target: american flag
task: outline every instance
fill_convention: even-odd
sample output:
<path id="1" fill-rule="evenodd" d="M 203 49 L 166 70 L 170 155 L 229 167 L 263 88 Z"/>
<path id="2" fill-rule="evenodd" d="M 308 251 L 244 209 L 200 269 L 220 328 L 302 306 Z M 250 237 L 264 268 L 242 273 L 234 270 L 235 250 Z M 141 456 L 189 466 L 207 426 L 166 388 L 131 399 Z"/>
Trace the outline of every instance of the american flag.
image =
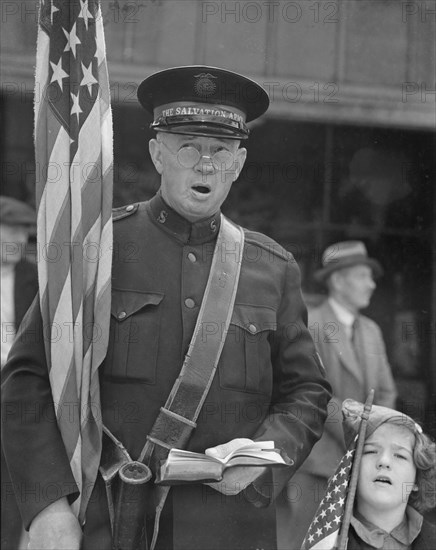
<path id="1" fill-rule="evenodd" d="M 301 550 L 332 550 L 336 547 L 338 540 L 338 536 L 342 525 L 344 514 L 348 489 L 357 441 L 357 435 L 350 447 L 342 458 L 338 467 L 334 474 L 329 480 L 326 493 L 320 503 L 302 545 Z"/>
<path id="2" fill-rule="evenodd" d="M 101 11 L 97 0 L 40 0 L 35 93 L 35 150 L 37 171 L 36 198 L 38 210 L 37 235 L 40 258 L 38 265 L 41 310 L 44 326 L 46 353 L 57 420 L 73 473 L 81 493 L 73 509 L 82 521 L 98 469 L 101 450 L 101 422 L 98 368 L 106 353 L 109 329 L 111 290 L 110 286 L 112 251 L 112 117 Z"/>

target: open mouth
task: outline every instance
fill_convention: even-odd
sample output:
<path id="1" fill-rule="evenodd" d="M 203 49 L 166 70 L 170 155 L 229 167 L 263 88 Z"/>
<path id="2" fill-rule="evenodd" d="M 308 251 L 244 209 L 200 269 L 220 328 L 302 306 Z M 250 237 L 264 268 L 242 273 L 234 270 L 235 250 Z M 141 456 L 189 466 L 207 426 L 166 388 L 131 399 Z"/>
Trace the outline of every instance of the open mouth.
<path id="1" fill-rule="evenodd" d="M 192 187 L 196 192 L 203 194 L 207 194 L 211 191 L 210 190 L 208 187 L 200 185 L 197 185 Z"/>
<path id="2" fill-rule="evenodd" d="M 380 476 L 381 477 L 377 477 L 374 481 L 377 482 L 384 483 L 382 484 L 392 485 L 392 483 L 390 479 L 386 477 Z"/>

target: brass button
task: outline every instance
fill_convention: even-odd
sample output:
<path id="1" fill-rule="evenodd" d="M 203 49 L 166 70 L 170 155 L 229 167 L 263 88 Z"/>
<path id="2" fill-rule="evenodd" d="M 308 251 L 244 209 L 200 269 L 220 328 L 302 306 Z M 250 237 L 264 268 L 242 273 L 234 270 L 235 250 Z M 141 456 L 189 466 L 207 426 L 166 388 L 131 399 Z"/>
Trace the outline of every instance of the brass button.
<path id="1" fill-rule="evenodd" d="M 253 324 L 251 324 L 248 326 L 248 330 L 253 334 L 255 334 L 257 331 L 257 327 Z"/>
<path id="2" fill-rule="evenodd" d="M 191 309 L 195 307 L 195 303 L 193 299 L 189 298 L 187 298 L 184 303 L 187 308 Z"/>
<path id="3" fill-rule="evenodd" d="M 187 256 L 189 260 L 193 263 L 197 261 L 195 254 L 191 252 L 187 254 Z"/>
<path id="4" fill-rule="evenodd" d="M 119 319 L 124 319 L 127 315 L 128 314 L 124 311 L 123 311 L 119 313 L 118 316 Z"/>
<path id="5" fill-rule="evenodd" d="M 134 209 L 134 205 L 130 204 L 132 205 L 129 205 L 126 207 L 126 211 L 129 212 L 130 212 Z"/>

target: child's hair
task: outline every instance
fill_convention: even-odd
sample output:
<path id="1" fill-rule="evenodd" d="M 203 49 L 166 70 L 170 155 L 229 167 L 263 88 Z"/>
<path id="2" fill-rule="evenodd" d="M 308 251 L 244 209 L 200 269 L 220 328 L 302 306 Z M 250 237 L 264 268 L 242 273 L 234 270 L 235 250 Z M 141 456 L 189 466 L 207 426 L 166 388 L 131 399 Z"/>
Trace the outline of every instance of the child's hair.
<path id="1" fill-rule="evenodd" d="M 423 433 L 421 428 L 417 425 L 413 431 L 411 429 L 410 424 L 406 426 L 414 434 L 415 440 L 413 451 L 413 458 L 416 469 L 416 484 L 418 489 L 411 492 L 409 498 L 409 504 L 419 512 L 423 513 L 436 507 L 436 444 L 428 436 Z M 404 426 L 404 423 L 398 422 L 396 418 L 386 421 L 389 423 Z"/>
<path id="2" fill-rule="evenodd" d="M 393 409 L 373 404 L 369 414 L 366 435 L 366 439 L 380 426 L 385 423 L 394 424 L 408 429 L 415 437 L 413 449 L 413 458 L 416 469 L 416 480 L 417 490 L 411 491 L 407 502 L 421 513 L 423 513 L 436 507 L 436 443 L 423 433 L 421 427 L 409 416 Z M 351 445 L 359 430 L 364 411 L 364 405 L 352 399 L 345 399 L 342 405 L 344 437 L 347 447 Z"/>
<path id="3" fill-rule="evenodd" d="M 416 483 L 418 487 L 418 491 L 414 491 L 410 494 L 409 501 L 410 505 L 422 513 L 436 507 L 436 445 L 428 436 L 423 433 L 415 433 L 415 443 L 413 455 L 414 460 L 417 471 Z"/>

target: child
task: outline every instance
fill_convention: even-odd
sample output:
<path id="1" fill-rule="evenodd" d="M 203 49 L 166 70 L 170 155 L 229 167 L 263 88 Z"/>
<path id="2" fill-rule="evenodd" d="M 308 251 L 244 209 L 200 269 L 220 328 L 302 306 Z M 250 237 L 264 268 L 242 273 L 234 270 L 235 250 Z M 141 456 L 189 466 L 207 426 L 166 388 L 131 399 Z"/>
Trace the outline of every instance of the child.
<path id="1" fill-rule="evenodd" d="M 379 406 L 373 406 L 369 417 L 360 468 L 353 515 L 350 526 L 347 550 L 369 550 L 374 548 L 388 550 L 434 550 L 436 546 L 436 526 L 425 520 L 421 514 L 435 507 L 436 503 L 435 485 L 436 461 L 436 445 L 422 431 L 421 427 L 408 416 L 394 410 Z M 343 404 L 344 434 L 348 446 L 358 431 L 363 411 L 363 404 L 347 398 Z"/>

